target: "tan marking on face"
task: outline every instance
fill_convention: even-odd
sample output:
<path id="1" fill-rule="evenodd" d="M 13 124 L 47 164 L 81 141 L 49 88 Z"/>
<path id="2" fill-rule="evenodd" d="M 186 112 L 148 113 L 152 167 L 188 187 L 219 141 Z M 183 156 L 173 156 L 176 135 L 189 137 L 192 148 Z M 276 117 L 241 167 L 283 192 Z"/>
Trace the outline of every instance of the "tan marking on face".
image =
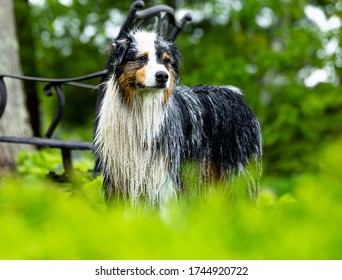
<path id="1" fill-rule="evenodd" d="M 172 92 L 173 92 L 175 84 L 175 76 L 171 66 L 170 65 L 166 65 L 166 67 L 169 71 L 171 75 L 170 76 L 170 86 L 166 89 L 164 91 L 164 103 L 165 103 Z M 162 60 L 168 59 L 172 60 L 171 59 L 167 52 L 164 52 L 162 55 Z"/>
<path id="2" fill-rule="evenodd" d="M 170 59 L 170 57 L 167 52 L 164 52 L 162 55 L 162 60 L 164 61 L 166 59 Z"/>
<path id="3" fill-rule="evenodd" d="M 144 67 L 140 69 L 136 72 L 136 75 L 135 79 L 137 85 L 138 83 L 143 85 L 145 83 L 146 75 L 145 71 L 145 67 Z"/>
<path id="4" fill-rule="evenodd" d="M 120 89 L 123 95 L 123 99 L 125 104 L 130 105 L 134 97 L 134 96 L 136 89 L 137 84 L 139 83 L 143 85 L 145 81 L 145 71 L 144 66 L 142 69 L 140 63 L 136 61 L 131 61 L 133 62 L 128 62 L 124 67 L 123 71 L 119 78 L 119 83 Z"/>
<path id="5" fill-rule="evenodd" d="M 173 91 L 174 90 L 175 82 L 174 78 L 174 74 L 171 70 L 169 77 L 170 75 L 170 86 L 164 90 L 164 96 L 163 101 L 165 104 L 167 100 Z"/>
<path id="6" fill-rule="evenodd" d="M 134 94 L 134 89 L 131 84 L 131 78 L 129 74 L 125 70 L 122 75 L 119 78 L 119 84 L 123 97 L 124 103 L 128 105 L 130 104 L 133 98 Z"/>

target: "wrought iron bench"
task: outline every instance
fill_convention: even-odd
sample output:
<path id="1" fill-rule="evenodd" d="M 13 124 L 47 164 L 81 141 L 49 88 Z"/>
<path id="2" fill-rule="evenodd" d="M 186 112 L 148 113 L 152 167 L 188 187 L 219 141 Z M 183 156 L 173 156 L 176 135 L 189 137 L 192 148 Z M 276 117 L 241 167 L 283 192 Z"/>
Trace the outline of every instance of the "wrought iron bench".
<path id="1" fill-rule="evenodd" d="M 97 78 L 100 82 L 106 79 L 109 70 L 106 67 L 104 70 L 83 76 L 64 79 L 54 79 L 6 74 L 0 73 L 0 120 L 5 110 L 7 101 L 7 92 L 5 79 L 16 79 L 45 84 L 43 92 L 46 96 L 51 96 L 55 93 L 57 97 L 57 109 L 53 118 L 48 128 L 43 137 L 17 137 L 5 135 L 0 135 L 0 142 L 20 144 L 28 144 L 33 145 L 39 148 L 56 148 L 61 150 L 62 161 L 64 170 L 64 174 L 59 176 L 52 172 L 52 176 L 58 179 L 59 177 L 68 178 L 72 175 L 73 171 L 72 156 L 71 150 L 90 150 L 93 142 L 84 142 L 68 140 L 64 140 L 53 138 L 54 132 L 60 123 L 65 105 L 65 96 L 62 87 L 69 86 L 94 90 L 97 86 L 84 82 Z M 131 6 L 126 18 L 122 26 L 118 35 L 114 40 L 118 39 L 133 28 L 141 28 L 157 30 L 159 34 L 171 41 L 174 41 L 186 23 L 192 20 L 188 13 L 178 22 L 175 17 L 175 11 L 171 7 L 164 5 L 158 5 L 147 9 L 141 10 L 144 6 L 144 1 L 135 1 Z M 95 110 L 97 110 L 99 104 L 102 96 L 98 95 Z"/>

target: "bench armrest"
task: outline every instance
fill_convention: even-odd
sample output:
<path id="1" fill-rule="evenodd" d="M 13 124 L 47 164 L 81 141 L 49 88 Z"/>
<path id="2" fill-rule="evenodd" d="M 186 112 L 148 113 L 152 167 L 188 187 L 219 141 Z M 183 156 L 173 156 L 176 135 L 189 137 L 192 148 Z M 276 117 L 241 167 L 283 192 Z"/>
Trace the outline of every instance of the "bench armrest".
<path id="1" fill-rule="evenodd" d="M 122 26 L 120 31 L 116 39 L 120 38 L 122 36 L 127 33 L 133 28 L 139 28 L 143 27 L 147 29 L 153 30 L 157 30 L 160 35 L 170 41 L 174 41 L 186 23 L 192 20 L 190 13 L 185 14 L 183 18 L 179 22 L 175 17 L 175 13 L 174 9 L 169 6 L 165 5 L 159 5 L 143 10 L 137 11 L 144 7 L 144 2 L 139 0 L 134 2 L 131 6 L 126 19 Z"/>
<path id="2" fill-rule="evenodd" d="M 51 138 L 52 134 L 59 123 L 61 119 L 64 108 L 65 102 L 64 93 L 61 86 L 65 85 L 90 89 L 95 89 L 97 85 L 93 85 L 81 82 L 97 78 L 101 78 L 101 80 L 108 74 L 108 70 L 104 68 L 104 70 L 86 75 L 70 78 L 57 79 L 45 78 L 26 76 L 15 75 L 9 74 L 0 74 L 0 118 L 1 118 L 5 110 L 7 102 L 7 90 L 4 78 L 15 79 L 26 81 L 41 83 L 45 83 L 43 93 L 47 96 L 52 96 L 55 90 L 57 96 L 58 106 L 52 121 L 47 130 L 44 137 Z"/>

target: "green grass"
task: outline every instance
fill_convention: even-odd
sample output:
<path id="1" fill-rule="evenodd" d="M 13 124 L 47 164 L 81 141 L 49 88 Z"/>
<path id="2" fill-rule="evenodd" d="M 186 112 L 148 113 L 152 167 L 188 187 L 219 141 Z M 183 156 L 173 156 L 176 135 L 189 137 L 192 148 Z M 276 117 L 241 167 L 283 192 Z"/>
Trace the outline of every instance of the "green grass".
<path id="1" fill-rule="evenodd" d="M 242 203 L 230 208 L 218 191 L 181 197 L 178 201 L 171 204 L 167 212 L 147 207 L 132 208 L 124 205 L 115 205 L 109 211 L 103 201 L 101 191 L 101 178 L 91 180 L 84 176 L 77 176 L 75 184 L 58 184 L 46 179 L 45 175 L 52 165 L 56 166 L 55 156 L 50 152 L 24 152 L 19 159 L 18 173 L 5 175 L 0 180 L 0 259 L 342 259 L 342 187 L 341 160 L 342 142 L 330 146 L 319 159 L 320 167 L 316 174 L 305 174 L 294 178 L 270 178 L 266 176 L 261 181 L 262 186 L 257 207 L 252 207 Z M 77 165 L 84 172 L 91 165 L 89 160 L 83 160 Z M 280 192 L 276 186 L 281 186 Z"/>

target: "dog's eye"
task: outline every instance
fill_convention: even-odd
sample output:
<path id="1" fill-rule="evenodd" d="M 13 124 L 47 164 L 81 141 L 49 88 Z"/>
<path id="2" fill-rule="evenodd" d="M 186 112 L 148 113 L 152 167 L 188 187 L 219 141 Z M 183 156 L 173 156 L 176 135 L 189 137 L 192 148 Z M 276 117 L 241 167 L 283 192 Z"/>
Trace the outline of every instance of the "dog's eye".
<path id="1" fill-rule="evenodd" d="M 138 60 L 142 62 L 148 61 L 146 60 L 148 59 L 147 55 L 142 55 L 138 57 Z"/>
<path id="2" fill-rule="evenodd" d="M 163 58 L 165 59 L 163 60 L 165 64 L 169 64 L 171 61 L 172 60 L 168 57 L 165 57 L 167 58 Z"/>

